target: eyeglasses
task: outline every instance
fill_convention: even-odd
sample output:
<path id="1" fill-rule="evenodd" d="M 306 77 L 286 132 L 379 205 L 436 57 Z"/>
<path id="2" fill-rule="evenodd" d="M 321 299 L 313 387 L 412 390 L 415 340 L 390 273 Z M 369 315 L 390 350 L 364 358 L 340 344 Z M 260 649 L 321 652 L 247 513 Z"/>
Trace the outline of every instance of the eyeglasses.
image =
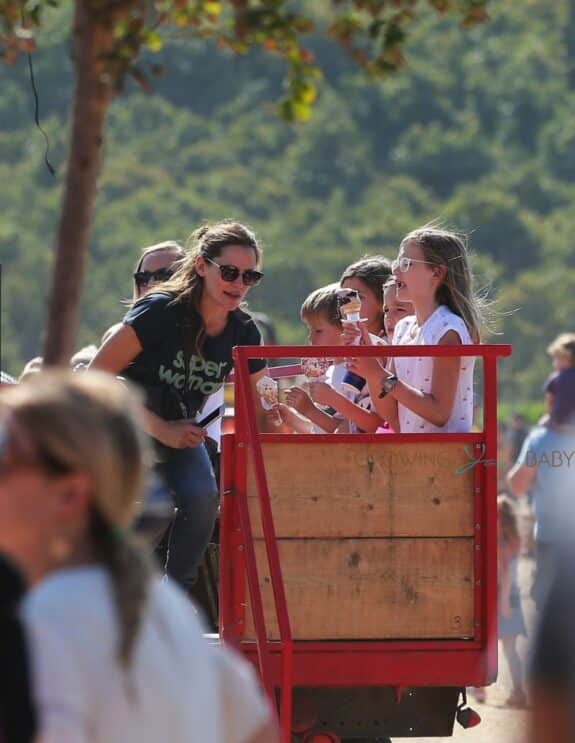
<path id="1" fill-rule="evenodd" d="M 407 272 L 411 267 L 413 263 L 421 263 L 430 265 L 429 261 L 421 260 L 414 259 L 404 256 L 400 258 L 393 261 L 391 265 L 392 271 L 399 269 L 400 272 L 403 273 Z"/>
<path id="2" fill-rule="evenodd" d="M 162 282 L 167 280 L 173 276 L 174 272 L 172 268 L 161 268 L 154 271 L 140 271 L 133 274 L 133 278 L 138 286 L 148 285 L 151 281 L 158 282 Z"/>
<path id="3" fill-rule="evenodd" d="M 263 273 L 253 269 L 247 269 L 242 272 L 239 268 L 233 265 L 223 264 L 219 264 L 208 257 L 204 255 L 204 260 L 219 268 L 222 280 L 230 283 L 236 281 L 241 274 L 243 285 L 249 287 L 257 285 L 263 277 Z"/>

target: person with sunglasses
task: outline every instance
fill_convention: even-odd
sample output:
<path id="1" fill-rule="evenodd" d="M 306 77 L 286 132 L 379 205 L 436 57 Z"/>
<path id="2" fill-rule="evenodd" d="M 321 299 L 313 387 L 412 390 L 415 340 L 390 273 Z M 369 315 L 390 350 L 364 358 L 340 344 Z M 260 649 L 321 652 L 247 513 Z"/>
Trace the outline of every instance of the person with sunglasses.
<path id="1" fill-rule="evenodd" d="M 178 264 L 185 256 L 185 250 L 177 241 L 168 240 L 144 248 L 136 264 L 132 276 L 133 282 L 132 299 L 123 301 L 123 303 L 132 306 L 147 293 L 153 290 L 156 285 L 171 278 Z M 121 327 L 122 323 L 116 323 L 107 329 L 104 333 L 101 340 L 102 344 Z"/>
<path id="2" fill-rule="evenodd" d="M 136 302 L 145 294 L 153 290 L 156 285 L 170 279 L 173 275 L 179 262 L 185 258 L 185 250 L 175 241 L 169 240 L 145 248 L 142 253 L 133 273 L 133 292 L 132 303 Z"/>
<path id="3" fill-rule="evenodd" d="M 226 221 L 201 227 L 191 236 L 192 248 L 173 276 L 135 303 L 125 316 L 123 323 L 101 347 L 90 366 L 118 374 L 143 386 L 147 394 L 146 430 L 155 440 L 158 459 L 157 469 L 174 495 L 177 515 L 170 529 L 166 573 L 189 591 L 197 578 L 197 570 L 212 533 L 218 508 L 218 489 L 205 445 L 205 430 L 196 424 L 197 414 L 208 396 L 219 390 L 232 368 L 232 348 L 239 345 L 261 345 L 261 335 L 252 318 L 241 307 L 248 291 L 260 282 L 263 275 L 258 269 L 261 259 L 261 251 L 254 233 L 242 224 Z M 267 371 L 264 359 L 252 359 L 249 368 L 254 386 Z M 257 410 L 260 420 L 264 420 L 263 410 Z M 260 395 L 253 395 L 258 406 Z"/>

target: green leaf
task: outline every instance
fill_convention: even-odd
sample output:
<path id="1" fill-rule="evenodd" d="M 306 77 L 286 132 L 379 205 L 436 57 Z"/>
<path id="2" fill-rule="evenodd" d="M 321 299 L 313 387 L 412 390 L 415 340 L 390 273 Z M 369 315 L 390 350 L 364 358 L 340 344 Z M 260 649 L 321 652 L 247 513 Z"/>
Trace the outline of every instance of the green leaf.
<path id="1" fill-rule="evenodd" d="M 147 31 L 144 36 L 144 44 L 149 50 L 153 52 L 158 52 L 162 50 L 163 44 L 163 39 L 159 33 L 155 31 Z"/>

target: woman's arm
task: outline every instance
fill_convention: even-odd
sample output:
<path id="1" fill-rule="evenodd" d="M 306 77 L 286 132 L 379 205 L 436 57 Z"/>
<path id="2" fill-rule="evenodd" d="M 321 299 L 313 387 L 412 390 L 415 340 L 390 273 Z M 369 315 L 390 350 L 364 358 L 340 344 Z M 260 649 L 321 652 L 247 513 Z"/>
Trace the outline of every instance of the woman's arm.
<path id="1" fill-rule="evenodd" d="M 88 368 L 102 370 L 117 375 L 142 351 L 142 346 L 134 330 L 128 325 L 121 325 L 111 334 L 96 353 Z M 205 432 L 190 420 L 167 421 L 146 408 L 143 415 L 144 424 L 144 430 L 152 437 L 171 448 L 190 448 L 202 443 L 205 437 Z"/>
<path id="2" fill-rule="evenodd" d="M 90 363 L 88 368 L 104 370 L 116 375 L 126 368 L 130 362 L 140 354 L 143 349 L 136 333 L 131 326 L 123 324 L 115 329 L 98 350 L 96 354 Z"/>

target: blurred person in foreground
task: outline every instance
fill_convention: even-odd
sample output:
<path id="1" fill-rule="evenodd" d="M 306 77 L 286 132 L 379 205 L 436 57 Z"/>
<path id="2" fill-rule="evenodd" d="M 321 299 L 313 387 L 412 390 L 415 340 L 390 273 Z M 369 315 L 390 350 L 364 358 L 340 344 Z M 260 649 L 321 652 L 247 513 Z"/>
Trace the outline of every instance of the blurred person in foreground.
<path id="1" fill-rule="evenodd" d="M 26 588 L 22 576 L 13 564 L 5 556 L 0 554 L 0 742 L 5 743 L 30 743 L 34 740 L 36 728 L 36 717 L 31 695 L 30 672 L 30 661 L 22 623 L 19 613 L 19 605 Z"/>
<path id="2" fill-rule="evenodd" d="M 18 565 L 31 588 L 23 601 L 22 612 L 30 649 L 34 695 L 42 743 L 267 743 L 277 740 L 268 705 L 259 692 L 250 667 L 226 650 L 208 645 L 192 604 L 176 586 L 161 581 L 132 542 L 128 530 L 144 479 L 145 440 L 141 432 L 141 407 L 131 391 L 104 373 L 87 372 L 83 374 L 42 372 L 22 385 L 4 389 L 0 397 L 0 549 Z"/>
<path id="3" fill-rule="evenodd" d="M 530 725 L 530 743 L 571 743 L 575 738 L 575 593 L 573 589 L 573 574 L 575 570 L 575 551 L 572 543 L 558 551 L 555 574 L 538 623 L 529 671 L 532 706 Z"/>

